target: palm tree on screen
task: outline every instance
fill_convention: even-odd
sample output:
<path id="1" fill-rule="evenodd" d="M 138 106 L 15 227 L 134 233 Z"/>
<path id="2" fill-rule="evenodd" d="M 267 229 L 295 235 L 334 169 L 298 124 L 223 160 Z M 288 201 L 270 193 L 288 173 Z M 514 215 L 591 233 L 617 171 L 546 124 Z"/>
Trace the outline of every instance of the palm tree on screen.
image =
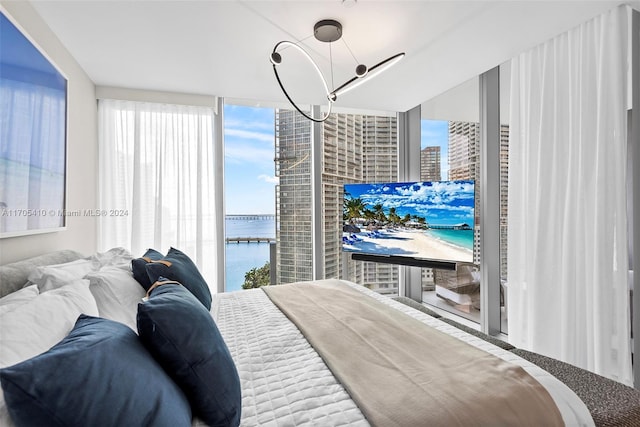
<path id="1" fill-rule="evenodd" d="M 377 203 L 379 204 L 377 204 L 373 206 L 373 210 L 375 215 L 375 219 L 380 222 L 383 223 L 387 221 L 387 218 L 383 210 L 383 208 L 382 204 Z"/>
<path id="2" fill-rule="evenodd" d="M 361 218 L 363 212 L 365 208 L 365 204 L 363 203 L 362 199 L 358 198 L 353 198 L 349 199 L 345 199 L 344 206 L 344 221 L 351 220 L 357 218 Z"/>

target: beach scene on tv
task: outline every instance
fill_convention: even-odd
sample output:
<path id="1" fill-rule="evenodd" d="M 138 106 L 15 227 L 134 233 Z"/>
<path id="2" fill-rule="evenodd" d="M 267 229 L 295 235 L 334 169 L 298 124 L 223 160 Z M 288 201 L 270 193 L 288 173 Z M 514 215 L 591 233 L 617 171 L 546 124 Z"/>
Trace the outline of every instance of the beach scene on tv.
<path id="1" fill-rule="evenodd" d="M 474 218 L 474 181 L 440 181 L 434 182 L 391 183 L 373 184 L 344 184 L 344 190 L 342 246 L 344 251 L 383 255 L 403 256 L 426 259 L 467 262 L 473 262 Z"/>

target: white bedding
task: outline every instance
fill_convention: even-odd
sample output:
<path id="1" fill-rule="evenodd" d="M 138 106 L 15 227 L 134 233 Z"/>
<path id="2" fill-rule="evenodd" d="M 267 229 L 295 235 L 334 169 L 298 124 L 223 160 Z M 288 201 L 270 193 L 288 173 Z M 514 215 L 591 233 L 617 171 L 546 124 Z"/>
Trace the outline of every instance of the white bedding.
<path id="1" fill-rule="evenodd" d="M 369 424 L 343 387 L 334 377 L 320 357 L 298 330 L 280 311 L 262 290 L 255 289 L 214 295 L 211 311 L 235 361 L 242 385 L 243 402 L 241 426 L 368 426 Z M 419 311 L 373 292 L 360 285 L 344 282 L 357 290 L 413 317 L 424 323 L 522 367 L 545 386 L 556 403 L 567 425 L 594 425 L 586 407 L 568 387 L 542 369 L 508 351 L 504 350 Z M 144 292 L 133 278 L 129 270 L 120 266 L 120 258 L 114 264 L 100 261 L 101 270 L 87 276 L 82 287 L 88 296 L 94 295 L 90 309 L 82 308 L 82 312 L 114 319 L 125 323 L 135 330 L 135 315 L 137 303 Z M 23 310 L 22 304 L 43 301 L 60 293 L 68 293 L 65 287 L 40 294 L 36 291 L 24 290 L 29 294 L 24 301 L 16 301 L 16 295 L 6 298 L 8 312 L 10 303 Z M 70 313 L 70 324 L 61 329 L 61 335 L 35 353 L 44 351 L 64 336 L 72 326 L 78 313 Z M 2 396 L 0 392 L 0 425 L 11 425 Z M 53 327 L 52 322 L 45 321 L 40 329 L 45 332 Z M 25 325 L 33 325 L 33 321 L 19 321 Z M 56 319 L 60 320 L 61 311 L 56 310 Z M 195 420 L 194 426 L 205 425 Z"/>
<path id="2" fill-rule="evenodd" d="M 212 307 L 212 313 L 236 364 L 242 385 L 242 416 L 241 425 L 246 426 L 294 426 L 369 426 L 368 422 L 343 388 L 333 376 L 319 356 L 297 329 L 279 310 L 260 288 L 215 295 Z"/>
<path id="3" fill-rule="evenodd" d="M 368 424 L 363 415 L 317 354 L 298 330 L 279 310 L 259 288 L 215 295 L 212 307 L 212 313 L 235 361 L 242 382 L 243 398 L 242 426 L 265 425 L 281 425 L 364 426 Z M 558 407 L 567 426 L 590 426 L 594 424 L 589 412 L 583 402 L 565 385 L 547 372 L 512 353 L 502 349 L 439 320 L 353 283 L 345 282 L 359 291 L 399 310 L 435 328 L 510 362 L 520 365 L 546 388 Z"/>

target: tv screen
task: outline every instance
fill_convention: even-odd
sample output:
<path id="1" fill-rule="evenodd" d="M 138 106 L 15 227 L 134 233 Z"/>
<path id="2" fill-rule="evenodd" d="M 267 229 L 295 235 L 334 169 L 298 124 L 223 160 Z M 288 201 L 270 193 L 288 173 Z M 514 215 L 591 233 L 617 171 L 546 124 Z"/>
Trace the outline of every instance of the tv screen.
<path id="1" fill-rule="evenodd" d="M 458 262 L 473 262 L 474 220 L 474 181 L 461 181 L 415 182 L 400 183 L 344 184 L 344 190 L 342 246 L 344 251 L 367 254 Z"/>

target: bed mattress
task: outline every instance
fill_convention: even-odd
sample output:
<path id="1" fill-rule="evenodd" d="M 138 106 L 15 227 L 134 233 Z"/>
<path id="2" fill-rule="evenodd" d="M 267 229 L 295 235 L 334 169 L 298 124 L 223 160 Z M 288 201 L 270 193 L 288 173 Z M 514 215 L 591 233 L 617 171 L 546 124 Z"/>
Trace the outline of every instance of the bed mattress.
<path id="1" fill-rule="evenodd" d="M 215 295 L 212 309 L 212 313 L 236 363 L 242 385 L 243 395 L 243 411 L 241 424 L 245 426 L 264 425 L 291 425 L 364 426 L 369 424 L 343 387 L 336 379 L 320 357 L 299 331 L 259 288 Z M 416 310 L 350 282 L 343 282 L 363 293 L 364 298 L 374 298 L 428 325 L 507 361 L 523 367 L 526 371 L 546 388 L 556 404 L 566 425 L 593 425 L 593 421 L 584 403 L 564 384 L 542 369 L 512 353 Z"/>

